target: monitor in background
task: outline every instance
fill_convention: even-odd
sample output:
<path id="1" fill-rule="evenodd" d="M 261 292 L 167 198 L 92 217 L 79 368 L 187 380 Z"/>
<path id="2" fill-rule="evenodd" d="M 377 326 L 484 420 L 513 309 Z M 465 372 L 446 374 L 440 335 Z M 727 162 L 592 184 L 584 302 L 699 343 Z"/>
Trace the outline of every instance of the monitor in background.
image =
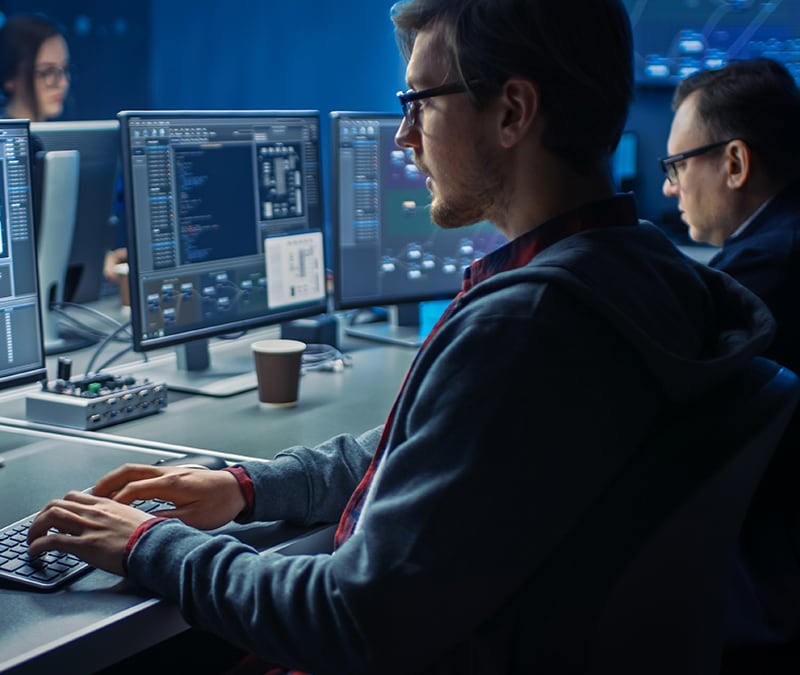
<path id="1" fill-rule="evenodd" d="M 635 131 L 626 130 L 622 134 L 616 149 L 611 158 L 611 166 L 612 174 L 616 188 L 621 191 L 630 191 L 634 189 L 636 180 L 638 176 L 638 135 Z"/>
<path id="2" fill-rule="evenodd" d="M 0 340 L 3 347 L 0 351 L 0 388 L 46 379 L 45 357 L 41 329 L 31 183 L 29 125 L 28 120 L 0 120 L 0 228 Z"/>
<path id="3" fill-rule="evenodd" d="M 105 252 L 113 247 L 116 233 L 112 218 L 119 167 L 119 124 L 117 120 L 35 122 L 30 125 L 32 138 L 45 151 L 78 151 L 80 156 L 79 187 L 75 225 L 64 283 L 64 300 L 79 303 L 91 302 L 100 298 L 103 281 L 102 271 Z"/>
<path id="4" fill-rule="evenodd" d="M 344 330 L 351 335 L 412 347 L 420 346 L 431 326 L 420 318 L 420 303 L 453 298 L 460 291 L 464 268 L 474 261 L 507 241 L 493 225 L 486 222 L 453 230 L 443 229 L 432 223 L 429 214 L 430 195 L 425 185 L 426 179 L 414 165 L 411 151 L 397 147 L 393 139 L 401 121 L 401 114 L 363 112 L 332 112 L 331 116 L 332 164 L 332 208 L 334 303 L 337 310 L 389 307 L 389 321 L 348 325 Z"/>
<path id="5" fill-rule="evenodd" d="M 78 334 L 66 324 L 61 322 L 61 307 L 64 301 L 65 282 L 69 257 L 69 244 L 73 237 L 77 207 L 79 172 L 79 153 L 75 150 L 36 152 L 33 164 L 32 195 L 38 263 L 39 292 L 45 353 L 49 355 L 81 348 L 97 341 Z"/>
<path id="6" fill-rule="evenodd" d="M 630 14 L 634 36 L 635 54 L 635 75 L 637 83 L 645 85 L 663 85 L 674 87 L 678 81 L 699 70 L 721 68 L 731 61 L 763 57 L 769 57 L 783 62 L 800 83 L 800 13 L 795 0 L 684 0 L 680 2 L 623 0 Z"/>
<path id="7" fill-rule="evenodd" d="M 252 355 L 225 360 L 226 355 L 209 349 L 209 338 L 323 313 L 327 308 L 325 277 L 319 136 L 320 118 L 318 111 L 127 111 L 120 113 L 123 176 L 130 275 L 131 314 L 134 350 L 142 352 L 172 345 L 177 346 L 177 367 L 157 374 L 172 389 L 223 397 L 256 387 Z"/>

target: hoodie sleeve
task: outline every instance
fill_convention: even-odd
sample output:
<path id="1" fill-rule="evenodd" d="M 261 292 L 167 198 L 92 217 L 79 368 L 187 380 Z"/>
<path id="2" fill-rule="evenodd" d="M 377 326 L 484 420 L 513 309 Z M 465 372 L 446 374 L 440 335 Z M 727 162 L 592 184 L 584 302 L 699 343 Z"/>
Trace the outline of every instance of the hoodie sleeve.
<path id="1" fill-rule="evenodd" d="M 253 482 L 255 498 L 249 521 L 285 520 L 302 525 L 337 522 L 347 501 L 369 465 L 380 437 L 382 425 L 357 436 L 341 434 L 313 448 L 295 446 L 282 451 L 271 461 L 254 461 L 241 463 Z"/>

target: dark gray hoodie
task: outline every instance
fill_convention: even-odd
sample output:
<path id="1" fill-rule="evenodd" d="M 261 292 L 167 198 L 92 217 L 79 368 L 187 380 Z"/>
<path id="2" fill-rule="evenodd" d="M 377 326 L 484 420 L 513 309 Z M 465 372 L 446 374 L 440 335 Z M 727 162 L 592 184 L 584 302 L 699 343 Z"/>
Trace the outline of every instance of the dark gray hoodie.
<path id="1" fill-rule="evenodd" d="M 160 523 L 143 534 L 128 560 L 130 578 L 177 603 L 190 623 L 211 630 L 269 660 L 318 674 L 510 673 L 527 644 L 518 634 L 538 622 L 529 601 L 537 570 L 644 442 L 661 415 L 674 404 L 704 404 L 704 395 L 766 348 L 775 329 L 770 313 L 758 299 L 727 276 L 682 256 L 654 225 L 641 225 L 603 228 L 575 234 L 547 248 L 524 267 L 498 274 L 468 291 L 413 364 L 398 403 L 385 454 L 354 535 L 332 555 L 303 556 L 259 555 L 231 537 L 210 536 L 174 521 Z M 373 454 L 380 428 L 357 437 L 343 434 L 315 448 L 291 447 L 270 462 L 244 463 L 256 486 L 254 520 L 288 519 L 300 523 L 335 522 Z"/>

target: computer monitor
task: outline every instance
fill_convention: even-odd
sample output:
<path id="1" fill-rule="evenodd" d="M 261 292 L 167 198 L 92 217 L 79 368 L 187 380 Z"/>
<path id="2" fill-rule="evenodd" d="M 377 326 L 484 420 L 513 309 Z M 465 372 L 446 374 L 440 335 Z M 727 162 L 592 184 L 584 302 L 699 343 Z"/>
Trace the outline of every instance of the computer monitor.
<path id="1" fill-rule="evenodd" d="M 389 321 L 347 325 L 345 331 L 351 335 L 412 347 L 420 346 L 431 326 L 420 318 L 420 304 L 427 301 L 450 299 L 460 291 L 464 267 L 507 241 L 494 226 L 486 222 L 453 230 L 443 229 L 431 222 L 429 211 L 430 195 L 425 185 L 425 178 L 414 165 L 412 153 L 397 146 L 393 140 L 401 121 L 401 114 L 335 111 L 331 114 L 332 210 L 334 305 L 339 310 L 384 307 L 389 309 Z"/>
<path id="2" fill-rule="evenodd" d="M 117 190 L 117 180 L 119 173 L 119 122 L 115 119 L 109 120 L 34 122 L 30 127 L 33 140 L 45 151 L 67 151 L 74 150 L 79 152 L 79 187 L 75 225 L 64 283 L 64 300 L 79 303 L 95 301 L 100 297 L 103 284 L 103 264 L 106 251 L 114 247 L 116 231 L 112 218 Z"/>
<path id="3" fill-rule="evenodd" d="M 635 76 L 638 84 L 674 87 L 678 81 L 699 70 L 720 68 L 731 61 L 762 57 L 769 57 L 783 62 L 800 83 L 800 14 L 795 0 L 726 0 L 662 1 L 623 0 L 630 14 L 634 36 L 635 58 Z"/>
<path id="4" fill-rule="evenodd" d="M 37 151 L 33 164 L 32 190 L 35 238 L 37 246 L 39 292 L 45 353 L 49 355 L 77 349 L 89 345 L 97 339 L 79 335 L 61 320 L 69 255 L 69 245 L 73 237 L 77 207 L 79 176 L 79 153 L 75 150 Z"/>
<path id="5" fill-rule="evenodd" d="M 46 379 L 46 372 L 38 291 L 37 266 L 31 183 L 31 156 L 28 120 L 0 120 L 0 345 L 0 388 Z"/>
<path id="6" fill-rule="evenodd" d="M 320 169 L 320 116 L 318 111 L 125 111 L 120 113 L 123 180 L 126 211 L 133 348 L 142 352 L 173 345 L 177 347 L 177 368 L 158 372 L 171 389 L 222 397 L 257 387 L 251 354 L 226 361 L 220 350 L 209 350 L 209 338 L 323 313 L 327 310 Z"/>

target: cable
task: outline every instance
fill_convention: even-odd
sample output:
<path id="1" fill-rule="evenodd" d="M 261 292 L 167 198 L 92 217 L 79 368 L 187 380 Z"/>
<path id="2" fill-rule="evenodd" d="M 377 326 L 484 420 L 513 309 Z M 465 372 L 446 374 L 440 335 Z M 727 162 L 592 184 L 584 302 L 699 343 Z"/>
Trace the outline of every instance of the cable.
<path id="1" fill-rule="evenodd" d="M 111 324 L 112 326 L 117 327 L 124 324 L 113 317 L 92 307 L 78 303 L 66 302 L 62 302 L 54 307 L 72 308 L 76 308 L 91 314 Z"/>
<path id="2" fill-rule="evenodd" d="M 352 356 L 343 353 L 334 347 L 329 345 L 312 343 L 307 345 L 302 357 L 302 372 L 306 372 L 317 370 L 340 372 L 346 367 L 352 366 Z"/>
<path id="3" fill-rule="evenodd" d="M 85 375 L 89 375 L 92 371 L 92 367 L 102 351 L 107 345 L 115 339 L 116 335 L 125 330 L 130 326 L 130 322 L 126 322 L 125 324 L 120 324 L 118 328 L 110 334 L 105 337 L 96 349 L 85 369 Z M 132 345 L 130 345 L 116 354 L 110 361 L 112 362 L 132 349 Z M 109 366 L 108 361 L 96 371 L 100 372 L 103 368 Z M 146 355 L 144 355 L 144 361 L 148 360 Z"/>
<path id="4" fill-rule="evenodd" d="M 80 308 L 108 322 L 117 329 L 122 325 L 119 321 L 96 310 L 80 305 L 71 303 L 67 305 L 62 304 L 56 305 L 51 305 L 50 310 L 58 315 L 60 319 L 66 320 L 71 325 L 71 329 L 79 334 L 80 337 L 97 341 L 107 337 L 108 333 L 85 323 L 76 318 L 64 309 L 65 305 L 71 308 Z M 127 341 L 120 338 L 118 339 L 121 341 Z"/>
<path id="5" fill-rule="evenodd" d="M 98 373 L 103 371 L 104 369 L 108 367 L 125 354 L 133 350 L 133 346 L 134 345 L 130 344 L 113 355 L 99 366 L 97 370 Z M 144 360 L 147 360 L 146 356 Z"/>

